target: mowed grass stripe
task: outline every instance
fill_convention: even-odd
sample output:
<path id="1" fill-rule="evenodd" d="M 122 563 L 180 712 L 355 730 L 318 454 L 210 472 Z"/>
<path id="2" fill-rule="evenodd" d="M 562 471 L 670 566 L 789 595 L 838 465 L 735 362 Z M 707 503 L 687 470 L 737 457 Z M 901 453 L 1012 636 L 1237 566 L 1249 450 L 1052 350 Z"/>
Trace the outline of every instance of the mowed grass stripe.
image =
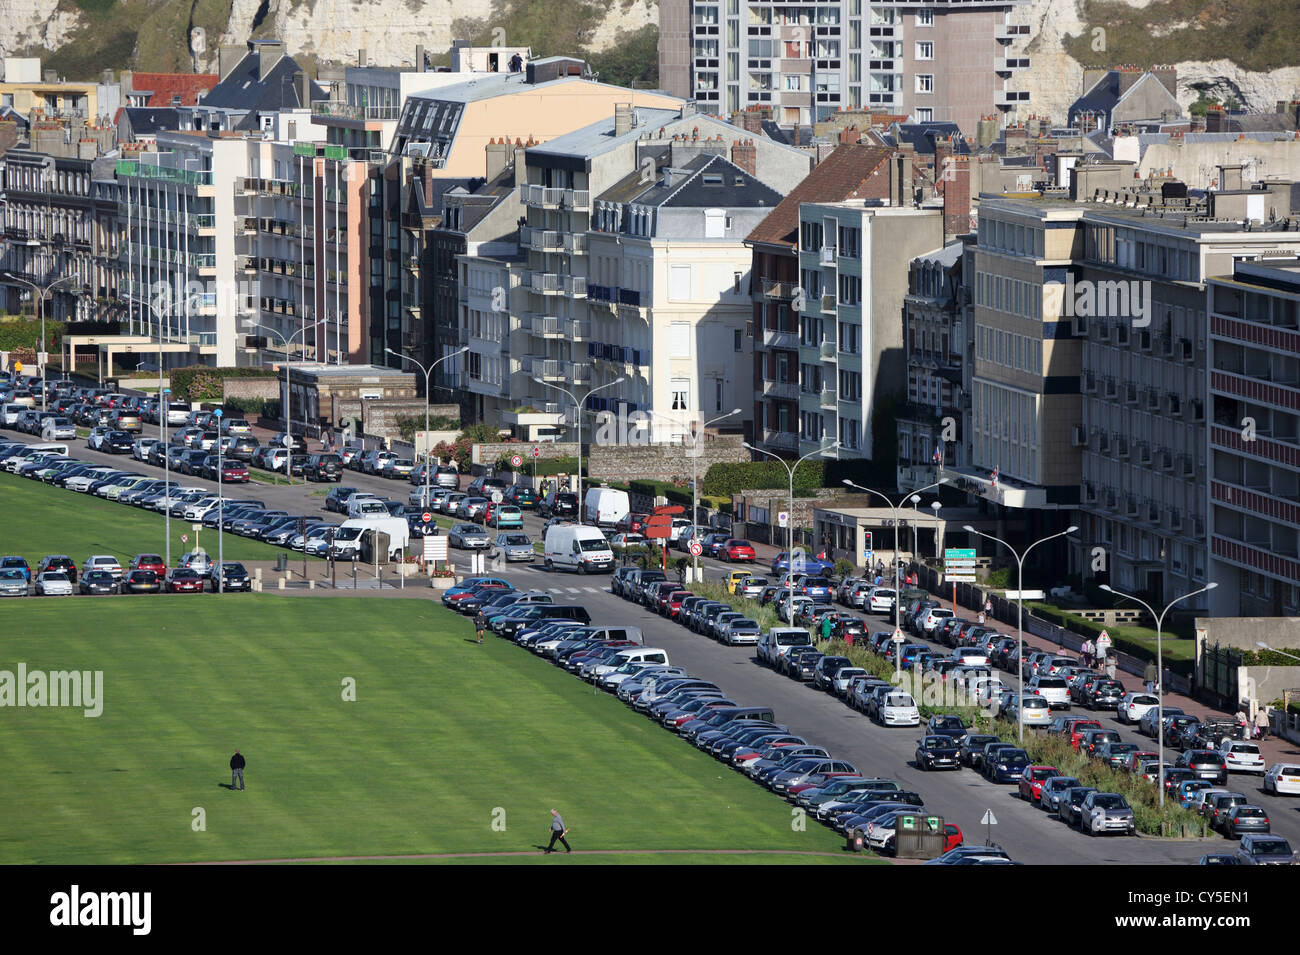
<path id="1" fill-rule="evenodd" d="M 124 565 L 137 553 L 164 553 L 166 540 L 165 516 L 157 513 L 19 477 L 0 470 L 0 504 L 7 518 L 0 528 L 0 555 L 17 555 L 25 557 L 33 568 L 45 555 L 64 554 L 76 561 L 79 569 L 85 558 L 93 554 L 112 554 Z M 226 560 L 273 560 L 280 554 L 291 553 L 294 560 L 301 560 L 301 554 L 226 532 L 222 551 Z M 173 560 L 194 547 L 196 536 L 191 521 L 172 517 L 170 530 Z M 217 530 L 205 527 L 198 535 L 199 543 L 211 554 L 217 554 Z M 121 464 L 123 470 L 132 470 L 130 460 Z"/>
<path id="2" fill-rule="evenodd" d="M 221 599 L 159 598 L 8 602 L 0 668 L 104 670 L 104 716 L 86 720 L 78 710 L 0 709 L 0 747 L 22 767 L 22 783 L 9 788 L 0 862 L 153 862 L 529 850 L 544 841 L 549 807 L 561 807 L 579 848 L 608 850 L 737 849 L 836 851 L 839 840 L 818 826 L 794 832 L 788 806 L 590 686 L 494 637 L 477 647 L 467 620 L 426 601 L 236 595 Z M 248 758 L 248 792 L 230 793 L 227 760 L 237 746 Z M 191 831 L 191 809 L 205 809 L 207 832 Z M 357 703 L 342 701 L 343 678 L 355 678 Z M 497 809 L 505 810 L 505 832 L 491 827 Z"/>

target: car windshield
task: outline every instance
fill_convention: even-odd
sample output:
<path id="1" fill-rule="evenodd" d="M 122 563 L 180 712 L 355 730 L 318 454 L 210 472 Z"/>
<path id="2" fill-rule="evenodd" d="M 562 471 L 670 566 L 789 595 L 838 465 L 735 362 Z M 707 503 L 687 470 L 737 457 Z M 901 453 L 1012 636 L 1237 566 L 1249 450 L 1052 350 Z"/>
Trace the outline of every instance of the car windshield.
<path id="1" fill-rule="evenodd" d="M 518 534 L 508 535 L 505 539 L 505 543 L 508 545 L 528 545 L 530 542 L 526 535 Z"/>
<path id="2" fill-rule="evenodd" d="M 962 729 L 964 726 L 960 718 L 953 716 L 946 716 L 944 717 L 936 717 L 933 722 L 934 728 L 943 729 Z"/>
<path id="3" fill-rule="evenodd" d="M 1093 804 L 1095 807 L 1109 810 L 1116 810 L 1129 808 L 1127 803 L 1123 796 L 1116 794 L 1102 794 L 1094 797 Z"/>
<path id="4" fill-rule="evenodd" d="M 581 551 L 588 552 L 600 551 L 608 549 L 608 543 L 603 539 L 585 539 L 578 541 Z"/>
<path id="5" fill-rule="evenodd" d="M 13 569 L 0 570 L 0 579 L 12 580 L 13 579 L 20 579 L 25 580 L 25 576 L 21 570 Z"/>
<path id="6" fill-rule="evenodd" d="M 1251 846 L 1251 850 L 1254 855 L 1276 855 L 1283 856 L 1291 854 L 1291 849 L 1288 843 L 1284 840 L 1266 840 L 1253 842 Z"/>

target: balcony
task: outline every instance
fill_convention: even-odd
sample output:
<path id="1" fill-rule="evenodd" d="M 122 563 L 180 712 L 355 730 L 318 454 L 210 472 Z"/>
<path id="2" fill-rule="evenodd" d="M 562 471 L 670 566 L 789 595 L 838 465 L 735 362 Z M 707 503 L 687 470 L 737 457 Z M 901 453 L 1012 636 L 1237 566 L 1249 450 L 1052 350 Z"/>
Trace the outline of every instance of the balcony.
<path id="1" fill-rule="evenodd" d="M 761 292 L 763 297 L 770 300 L 785 301 L 792 301 L 796 296 L 797 284 L 792 282 L 779 282 L 764 278 L 761 282 Z"/>
<path id="2" fill-rule="evenodd" d="M 1026 24 L 1001 24 L 994 27 L 994 39 L 1001 41 L 1008 42 L 1020 39 L 1028 38 L 1031 34 L 1031 27 Z"/>
<path id="3" fill-rule="evenodd" d="M 820 406 L 824 409 L 829 409 L 834 410 L 837 406 L 837 395 L 835 387 L 823 387 L 820 394 Z"/>
<path id="4" fill-rule="evenodd" d="M 533 313 L 528 316 L 530 330 L 534 336 L 545 338 L 566 339 L 577 341 L 586 339 L 590 337 L 589 323 L 585 320 L 547 316 Z"/>
<path id="5" fill-rule="evenodd" d="M 820 261 L 823 266 L 836 266 L 836 247 L 832 245 L 826 245 L 821 247 L 820 252 Z"/>
<path id="6" fill-rule="evenodd" d="M 831 340 L 825 340 L 821 342 L 819 351 L 822 360 L 829 361 L 837 361 L 837 346 L 835 341 Z"/>
<path id="7" fill-rule="evenodd" d="M 1029 68 L 1031 62 L 1029 57 L 996 57 L 994 63 L 995 72 L 1002 73 L 1011 73 L 1015 71 L 1025 70 Z"/>
<path id="8" fill-rule="evenodd" d="M 820 296 L 820 308 L 823 313 L 835 314 L 837 303 L 836 296 L 832 294 L 824 294 Z"/>
<path id="9" fill-rule="evenodd" d="M 585 254 L 587 251 L 587 237 L 585 233 L 565 233 L 562 237 L 563 250 L 570 254 Z"/>
<path id="10" fill-rule="evenodd" d="M 797 400 L 799 392 L 798 384 L 794 382 L 764 380 L 762 386 L 762 395 L 766 398 L 789 400 Z"/>
<path id="11" fill-rule="evenodd" d="M 587 281 L 585 277 L 576 277 L 544 272 L 532 272 L 530 276 L 530 286 L 533 292 L 543 294 L 571 295 L 577 297 L 585 297 L 587 293 Z"/>
<path id="12" fill-rule="evenodd" d="M 374 120 L 378 121 L 399 119 L 402 107 L 396 105 L 386 106 L 362 106 L 339 102 L 326 101 L 312 103 L 312 115 L 317 117 L 336 118 L 357 121 Z"/>
<path id="13" fill-rule="evenodd" d="M 797 333 L 793 331 L 787 331 L 776 329 L 763 329 L 762 345 L 769 348 L 776 348 L 788 350 L 796 350 L 799 346 Z"/>
<path id="14" fill-rule="evenodd" d="M 771 448 L 795 451 L 798 446 L 798 436 L 794 432 L 763 429 L 763 443 Z"/>
<path id="15" fill-rule="evenodd" d="M 535 402 L 513 410 L 501 412 L 501 418 L 504 424 L 522 426 L 554 426 L 562 423 L 564 417 L 558 402 Z"/>
<path id="16" fill-rule="evenodd" d="M 566 209 L 576 211 L 590 211 L 590 192 L 586 190 L 567 189 L 537 185 L 523 185 L 521 189 L 521 199 L 525 206 L 547 209 Z"/>
<path id="17" fill-rule="evenodd" d="M 998 90 L 994 92 L 994 104 L 999 107 L 1010 107 L 1020 105 L 1027 105 L 1030 101 L 1030 91 Z"/>
<path id="18" fill-rule="evenodd" d="M 558 231 L 542 230 L 526 227 L 520 227 L 520 243 L 522 247 L 538 251 L 559 251 L 563 249 L 562 236 Z"/>

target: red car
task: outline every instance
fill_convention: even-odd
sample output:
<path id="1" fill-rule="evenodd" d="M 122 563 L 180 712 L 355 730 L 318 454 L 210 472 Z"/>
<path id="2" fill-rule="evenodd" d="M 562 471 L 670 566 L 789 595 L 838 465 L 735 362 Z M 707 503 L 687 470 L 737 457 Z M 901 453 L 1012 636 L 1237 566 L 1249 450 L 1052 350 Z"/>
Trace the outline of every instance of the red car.
<path id="1" fill-rule="evenodd" d="M 146 570 L 154 572 L 161 577 L 167 573 L 167 568 L 162 556 L 155 554 L 137 554 L 130 562 L 127 570 Z"/>
<path id="2" fill-rule="evenodd" d="M 1025 769 L 1019 782 L 1019 792 L 1020 798 L 1037 803 L 1041 798 L 1042 787 L 1044 782 L 1051 777 L 1062 775 L 1056 767 L 1039 765 L 1032 765 Z"/>
<path id="3" fill-rule="evenodd" d="M 166 588 L 169 593 L 204 593 L 205 579 L 195 571 L 187 568 L 175 568 L 166 575 Z"/>
<path id="4" fill-rule="evenodd" d="M 220 482 L 225 483 L 246 483 L 250 480 L 248 466 L 239 460 L 223 460 L 220 471 Z"/>
<path id="5" fill-rule="evenodd" d="M 661 613 L 671 619 L 675 619 L 680 612 L 683 600 L 688 597 L 693 596 L 693 593 L 687 590 L 673 590 L 661 604 Z"/>
<path id="6" fill-rule="evenodd" d="M 944 853 L 963 844 L 964 840 L 963 834 L 959 826 L 954 823 L 948 823 L 946 821 L 944 826 L 946 841 L 945 840 Z"/>
<path id="7" fill-rule="evenodd" d="M 1145 762 L 1158 759 L 1160 755 L 1153 751 L 1138 751 L 1129 754 L 1121 766 L 1129 772 L 1140 773 Z"/>
<path id="8" fill-rule="evenodd" d="M 730 539 L 720 546 L 718 550 L 720 558 L 729 562 L 755 562 L 756 554 L 752 546 L 747 540 L 737 539 Z"/>
<path id="9" fill-rule="evenodd" d="M 616 523 L 615 530 L 624 533 L 640 533 L 644 534 L 644 529 L 649 515 L 630 513 Z"/>
<path id="10" fill-rule="evenodd" d="M 1098 721 L 1087 719 L 1081 719 L 1070 722 L 1068 734 L 1071 745 L 1077 751 L 1080 745 L 1084 732 L 1090 729 L 1101 729 L 1102 727 Z"/>

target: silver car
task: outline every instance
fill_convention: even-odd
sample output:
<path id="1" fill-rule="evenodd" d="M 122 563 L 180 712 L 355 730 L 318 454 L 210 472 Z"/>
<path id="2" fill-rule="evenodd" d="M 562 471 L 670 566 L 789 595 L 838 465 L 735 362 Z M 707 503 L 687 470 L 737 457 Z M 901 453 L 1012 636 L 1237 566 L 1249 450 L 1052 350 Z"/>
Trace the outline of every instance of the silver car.
<path id="1" fill-rule="evenodd" d="M 19 569 L 11 569 L 0 570 L 0 596 L 28 596 L 28 584 L 24 573 Z"/>
<path id="2" fill-rule="evenodd" d="M 490 547 L 490 540 L 487 534 L 477 525 L 469 523 L 460 523 L 453 526 L 448 533 L 449 542 L 451 546 L 463 549 L 484 549 Z"/>
<path id="3" fill-rule="evenodd" d="M 489 502 L 486 498 L 478 497 L 467 497 L 462 499 L 456 509 L 456 515 L 464 518 L 468 520 L 472 520 L 481 515 Z"/>
<path id="4" fill-rule="evenodd" d="M 728 645 L 757 645 L 761 632 L 759 625 L 751 619 L 740 617 L 725 624 L 721 632 L 721 641 Z"/>
<path id="5" fill-rule="evenodd" d="M 38 596 L 71 596 L 73 592 L 73 586 L 67 574 L 59 571 L 46 571 L 36 578 L 35 590 Z"/>
<path id="6" fill-rule="evenodd" d="M 1133 811 L 1123 796 L 1116 793 L 1093 792 L 1086 796 L 1081 806 L 1080 817 L 1080 828 L 1092 836 L 1115 831 L 1125 835 L 1135 835 L 1135 820 Z"/>
<path id="7" fill-rule="evenodd" d="M 532 561 L 536 556 L 532 541 L 526 534 L 515 532 L 498 534 L 495 539 L 495 551 L 494 556 L 504 557 L 505 561 Z"/>

